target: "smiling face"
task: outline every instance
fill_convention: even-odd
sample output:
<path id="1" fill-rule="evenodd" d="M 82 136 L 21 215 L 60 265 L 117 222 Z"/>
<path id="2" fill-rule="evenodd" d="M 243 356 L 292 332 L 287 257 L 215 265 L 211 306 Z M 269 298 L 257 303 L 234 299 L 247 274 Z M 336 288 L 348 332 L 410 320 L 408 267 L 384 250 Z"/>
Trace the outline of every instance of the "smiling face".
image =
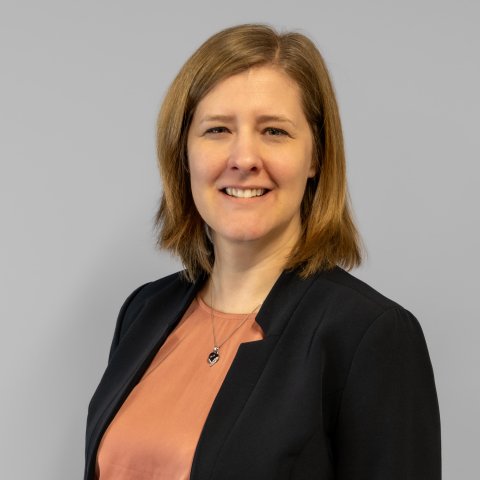
<path id="1" fill-rule="evenodd" d="M 308 178 L 316 175 L 313 163 L 313 137 L 302 107 L 300 87 L 286 74 L 270 65 L 250 69 L 221 81 L 200 101 L 195 111 L 188 134 L 187 149 L 193 199 L 200 215 L 213 231 L 214 242 L 241 242 L 252 241 L 295 244 L 301 230 L 300 207 Z"/>

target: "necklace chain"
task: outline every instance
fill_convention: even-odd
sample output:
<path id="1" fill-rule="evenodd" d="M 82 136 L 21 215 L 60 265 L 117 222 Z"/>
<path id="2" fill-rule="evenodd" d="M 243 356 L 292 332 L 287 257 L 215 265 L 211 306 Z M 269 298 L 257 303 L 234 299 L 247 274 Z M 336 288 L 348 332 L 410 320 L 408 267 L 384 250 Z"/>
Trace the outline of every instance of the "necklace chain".
<path id="1" fill-rule="evenodd" d="M 212 331 L 214 344 L 212 352 L 208 356 L 207 360 L 210 366 L 212 366 L 217 363 L 220 358 L 220 348 L 236 333 L 247 320 L 262 304 L 257 305 L 250 313 L 246 314 L 245 318 L 241 322 L 219 345 L 216 338 L 214 322 L 213 292 L 213 285 L 211 286 L 210 305 L 211 305 L 210 310 L 211 315 Z"/>

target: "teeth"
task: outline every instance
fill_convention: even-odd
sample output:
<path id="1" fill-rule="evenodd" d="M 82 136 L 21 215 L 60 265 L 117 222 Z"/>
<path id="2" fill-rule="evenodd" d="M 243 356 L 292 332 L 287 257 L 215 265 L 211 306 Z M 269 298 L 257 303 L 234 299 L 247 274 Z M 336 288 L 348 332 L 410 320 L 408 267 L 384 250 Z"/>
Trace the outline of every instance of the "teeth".
<path id="1" fill-rule="evenodd" d="M 239 198 L 250 198 L 263 195 L 265 193 L 266 189 L 243 189 L 227 187 L 225 190 L 228 195 L 231 196 Z"/>

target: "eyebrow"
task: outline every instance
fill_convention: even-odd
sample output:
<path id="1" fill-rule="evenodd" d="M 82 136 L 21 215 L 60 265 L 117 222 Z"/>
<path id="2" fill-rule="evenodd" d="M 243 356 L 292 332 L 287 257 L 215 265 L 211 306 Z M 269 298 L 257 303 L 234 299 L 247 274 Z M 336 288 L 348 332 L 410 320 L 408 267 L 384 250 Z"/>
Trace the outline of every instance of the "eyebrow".
<path id="1" fill-rule="evenodd" d="M 234 117 L 230 115 L 207 115 L 200 120 L 200 123 L 208 122 L 213 121 L 228 122 L 232 121 Z"/>
<path id="2" fill-rule="evenodd" d="M 295 127 L 296 127 L 294 122 L 288 118 L 280 115 L 261 115 L 256 118 L 259 123 L 277 122 L 282 123 L 289 123 Z M 234 120 L 234 115 L 207 115 L 200 120 L 200 123 L 215 121 L 224 122 L 230 122 Z"/>
<path id="3" fill-rule="evenodd" d="M 260 124 L 261 123 L 267 123 L 272 121 L 275 122 L 285 123 L 289 123 L 295 127 L 296 126 L 294 122 L 288 118 L 280 115 L 262 115 L 257 118 Z"/>

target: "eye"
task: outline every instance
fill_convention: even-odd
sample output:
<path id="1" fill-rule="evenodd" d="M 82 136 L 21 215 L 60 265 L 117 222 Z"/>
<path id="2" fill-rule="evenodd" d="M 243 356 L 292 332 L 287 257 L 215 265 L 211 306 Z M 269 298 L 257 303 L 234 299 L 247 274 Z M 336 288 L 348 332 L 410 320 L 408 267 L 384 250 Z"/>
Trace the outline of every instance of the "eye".
<path id="1" fill-rule="evenodd" d="M 285 131 L 285 130 L 273 127 L 269 127 L 265 129 L 264 132 L 265 133 L 270 136 L 289 136 L 288 132 Z"/>
<path id="2" fill-rule="evenodd" d="M 206 130 L 205 133 L 206 134 L 216 134 L 227 133 L 228 131 L 227 127 L 217 126 L 216 127 L 212 127 Z"/>

